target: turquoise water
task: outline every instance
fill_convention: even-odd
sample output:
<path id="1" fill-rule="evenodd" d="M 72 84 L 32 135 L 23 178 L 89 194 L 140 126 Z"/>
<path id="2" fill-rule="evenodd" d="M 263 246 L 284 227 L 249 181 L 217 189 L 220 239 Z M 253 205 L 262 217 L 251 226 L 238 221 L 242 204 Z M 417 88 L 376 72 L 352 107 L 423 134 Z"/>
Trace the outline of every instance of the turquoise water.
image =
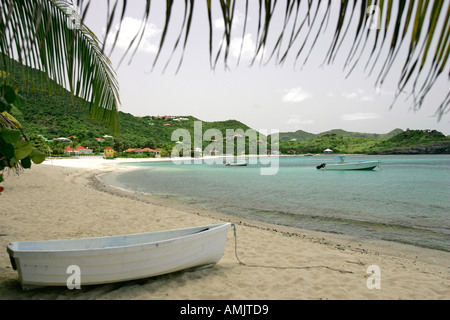
<path id="1" fill-rule="evenodd" d="M 280 157 L 278 174 L 271 176 L 260 175 L 262 164 L 251 164 L 246 167 L 227 167 L 222 164 L 186 164 L 178 165 L 167 162 L 133 163 L 141 168 L 124 173 L 113 173 L 104 177 L 105 182 L 138 192 L 149 193 L 154 196 L 169 197 L 175 201 L 190 203 L 206 209 L 218 211 L 239 217 L 312 230 L 348 235 L 363 239 L 379 239 L 450 251 L 450 155 L 422 156 L 350 156 L 346 160 L 382 160 L 380 168 L 373 171 L 351 171 L 337 172 L 316 170 L 316 166 L 322 163 L 339 162 L 334 156 L 314 157 Z"/>

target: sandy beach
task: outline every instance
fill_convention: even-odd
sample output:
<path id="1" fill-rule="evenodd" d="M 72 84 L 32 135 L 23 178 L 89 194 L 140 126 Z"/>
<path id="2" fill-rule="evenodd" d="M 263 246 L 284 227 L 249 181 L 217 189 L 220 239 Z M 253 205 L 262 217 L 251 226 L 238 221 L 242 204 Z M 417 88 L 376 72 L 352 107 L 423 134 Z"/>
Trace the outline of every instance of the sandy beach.
<path id="1" fill-rule="evenodd" d="M 4 192 L 0 196 L 0 242 L 3 248 L 0 252 L 0 299 L 76 299 L 151 300 L 155 299 L 174 300 L 318 300 L 326 299 L 339 300 L 382 300 L 393 299 L 416 300 L 450 300 L 450 253 L 387 242 L 365 242 L 346 237 L 265 224 L 210 212 L 152 197 L 118 190 L 104 185 L 101 181 L 101 174 L 116 170 L 133 170 L 116 165 L 123 160 L 105 160 L 98 158 L 80 159 L 52 159 L 16 174 L 12 172 L 5 172 Z M 230 221 L 236 225 L 237 237 L 229 230 L 226 248 L 222 259 L 212 268 L 184 271 L 157 277 L 121 283 L 91 286 L 82 286 L 81 290 L 70 290 L 66 287 L 37 289 L 28 291 L 21 290 L 16 271 L 12 269 L 6 247 L 9 242 L 94 237 L 148 232 L 225 222 Z M 380 289 L 370 289 L 367 284 L 369 277 L 368 268 L 374 265 L 380 268 Z"/>

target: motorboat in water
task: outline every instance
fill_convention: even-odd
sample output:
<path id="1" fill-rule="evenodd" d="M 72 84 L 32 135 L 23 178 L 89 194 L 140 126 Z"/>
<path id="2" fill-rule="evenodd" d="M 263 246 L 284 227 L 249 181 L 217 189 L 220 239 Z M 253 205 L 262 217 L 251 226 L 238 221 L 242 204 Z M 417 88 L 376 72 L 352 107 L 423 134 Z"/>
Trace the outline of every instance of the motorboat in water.
<path id="1" fill-rule="evenodd" d="M 328 164 L 324 163 L 316 167 L 318 170 L 327 171 L 335 171 L 358 170 L 373 170 L 377 168 L 380 164 L 381 162 L 377 160 L 375 161 L 368 161 L 350 162 L 346 162 L 345 160 L 345 156 L 340 156 L 340 162 L 336 164 Z"/>
<path id="2" fill-rule="evenodd" d="M 246 162 L 231 162 L 230 164 L 230 162 L 225 165 L 227 166 L 246 166 L 249 164 Z"/>

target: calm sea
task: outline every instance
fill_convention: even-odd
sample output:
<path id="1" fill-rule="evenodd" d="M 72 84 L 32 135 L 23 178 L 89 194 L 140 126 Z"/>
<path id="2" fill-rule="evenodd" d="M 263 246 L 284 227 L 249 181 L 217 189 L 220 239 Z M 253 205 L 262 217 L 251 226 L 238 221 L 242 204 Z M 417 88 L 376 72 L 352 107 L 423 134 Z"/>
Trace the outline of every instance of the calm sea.
<path id="1" fill-rule="evenodd" d="M 191 204 L 235 216 L 276 224 L 352 236 L 363 239 L 379 239 L 450 251 L 450 155 L 421 155 L 417 156 L 349 156 L 346 160 L 382 160 L 380 168 L 373 171 L 346 171 L 342 172 L 318 171 L 315 167 L 322 163 L 339 162 L 334 156 L 310 157 L 280 157 L 278 174 L 270 176 L 260 175 L 262 164 L 252 164 L 246 167 L 228 167 L 222 164 L 185 164 L 179 165 L 169 162 L 131 163 L 139 169 L 123 173 L 112 173 L 102 177 L 105 182 L 128 189 Z"/>

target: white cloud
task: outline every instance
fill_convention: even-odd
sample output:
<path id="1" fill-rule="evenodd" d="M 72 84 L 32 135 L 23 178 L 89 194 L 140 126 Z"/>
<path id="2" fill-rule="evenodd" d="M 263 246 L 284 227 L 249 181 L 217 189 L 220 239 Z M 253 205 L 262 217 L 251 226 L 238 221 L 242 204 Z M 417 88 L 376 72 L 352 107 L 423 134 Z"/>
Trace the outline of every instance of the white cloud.
<path id="1" fill-rule="evenodd" d="M 224 22 L 223 18 L 219 18 L 214 21 L 214 27 L 217 29 L 223 30 L 225 29 Z"/>
<path id="2" fill-rule="evenodd" d="M 119 37 L 115 47 L 126 50 L 129 46 L 134 37 L 139 33 L 139 35 L 134 42 L 133 47 L 134 50 L 140 38 L 140 32 L 142 25 L 142 20 L 137 19 L 130 17 L 125 17 L 120 28 Z M 139 46 L 139 50 L 144 52 L 153 53 L 157 52 L 158 48 L 158 43 L 153 39 L 160 34 L 162 30 L 158 28 L 153 24 L 147 23 L 145 27 L 145 31 Z M 119 29 L 119 25 L 118 23 L 108 37 L 107 44 L 110 46 L 112 46 L 115 40 L 116 35 Z"/>
<path id="3" fill-rule="evenodd" d="M 354 92 L 348 93 L 346 92 L 342 93 L 342 96 L 347 99 L 352 100 L 358 99 L 359 100 L 363 102 L 372 101 L 374 100 L 372 96 L 365 94 L 364 95 L 364 90 L 360 89 L 358 89 Z"/>
<path id="4" fill-rule="evenodd" d="M 366 120 L 379 118 L 382 117 L 374 113 L 355 113 L 353 114 L 346 114 L 341 117 L 343 121 L 349 121 Z"/>
<path id="5" fill-rule="evenodd" d="M 230 47 L 230 53 L 231 53 L 233 57 L 237 58 L 240 56 L 241 59 L 248 60 L 253 58 L 255 53 L 256 48 L 256 44 L 251 34 L 246 34 L 243 39 L 241 38 L 234 38 L 231 40 Z M 258 54 L 259 57 L 262 53 L 263 55 L 263 50 Z"/>
<path id="6" fill-rule="evenodd" d="M 393 95 L 396 93 L 393 91 L 387 91 L 382 88 L 382 87 L 379 86 L 375 88 L 375 93 L 379 95 Z"/>
<path id="7" fill-rule="evenodd" d="M 314 96 L 310 93 L 304 90 L 300 87 L 296 87 L 298 88 L 289 89 L 285 89 L 285 94 L 283 97 L 283 102 L 292 103 L 298 103 L 313 97 Z"/>
<path id="8" fill-rule="evenodd" d="M 287 121 L 286 122 L 287 124 L 298 125 L 307 125 L 315 123 L 315 121 L 313 120 L 309 120 L 301 119 L 301 117 L 299 116 L 294 116 Z"/>
<path id="9" fill-rule="evenodd" d="M 343 93 L 342 96 L 347 99 L 353 99 L 357 98 L 358 94 L 355 92 L 351 93 Z"/>
<path id="10" fill-rule="evenodd" d="M 373 97 L 367 96 L 363 96 L 361 99 L 361 101 L 373 101 L 374 100 Z"/>

